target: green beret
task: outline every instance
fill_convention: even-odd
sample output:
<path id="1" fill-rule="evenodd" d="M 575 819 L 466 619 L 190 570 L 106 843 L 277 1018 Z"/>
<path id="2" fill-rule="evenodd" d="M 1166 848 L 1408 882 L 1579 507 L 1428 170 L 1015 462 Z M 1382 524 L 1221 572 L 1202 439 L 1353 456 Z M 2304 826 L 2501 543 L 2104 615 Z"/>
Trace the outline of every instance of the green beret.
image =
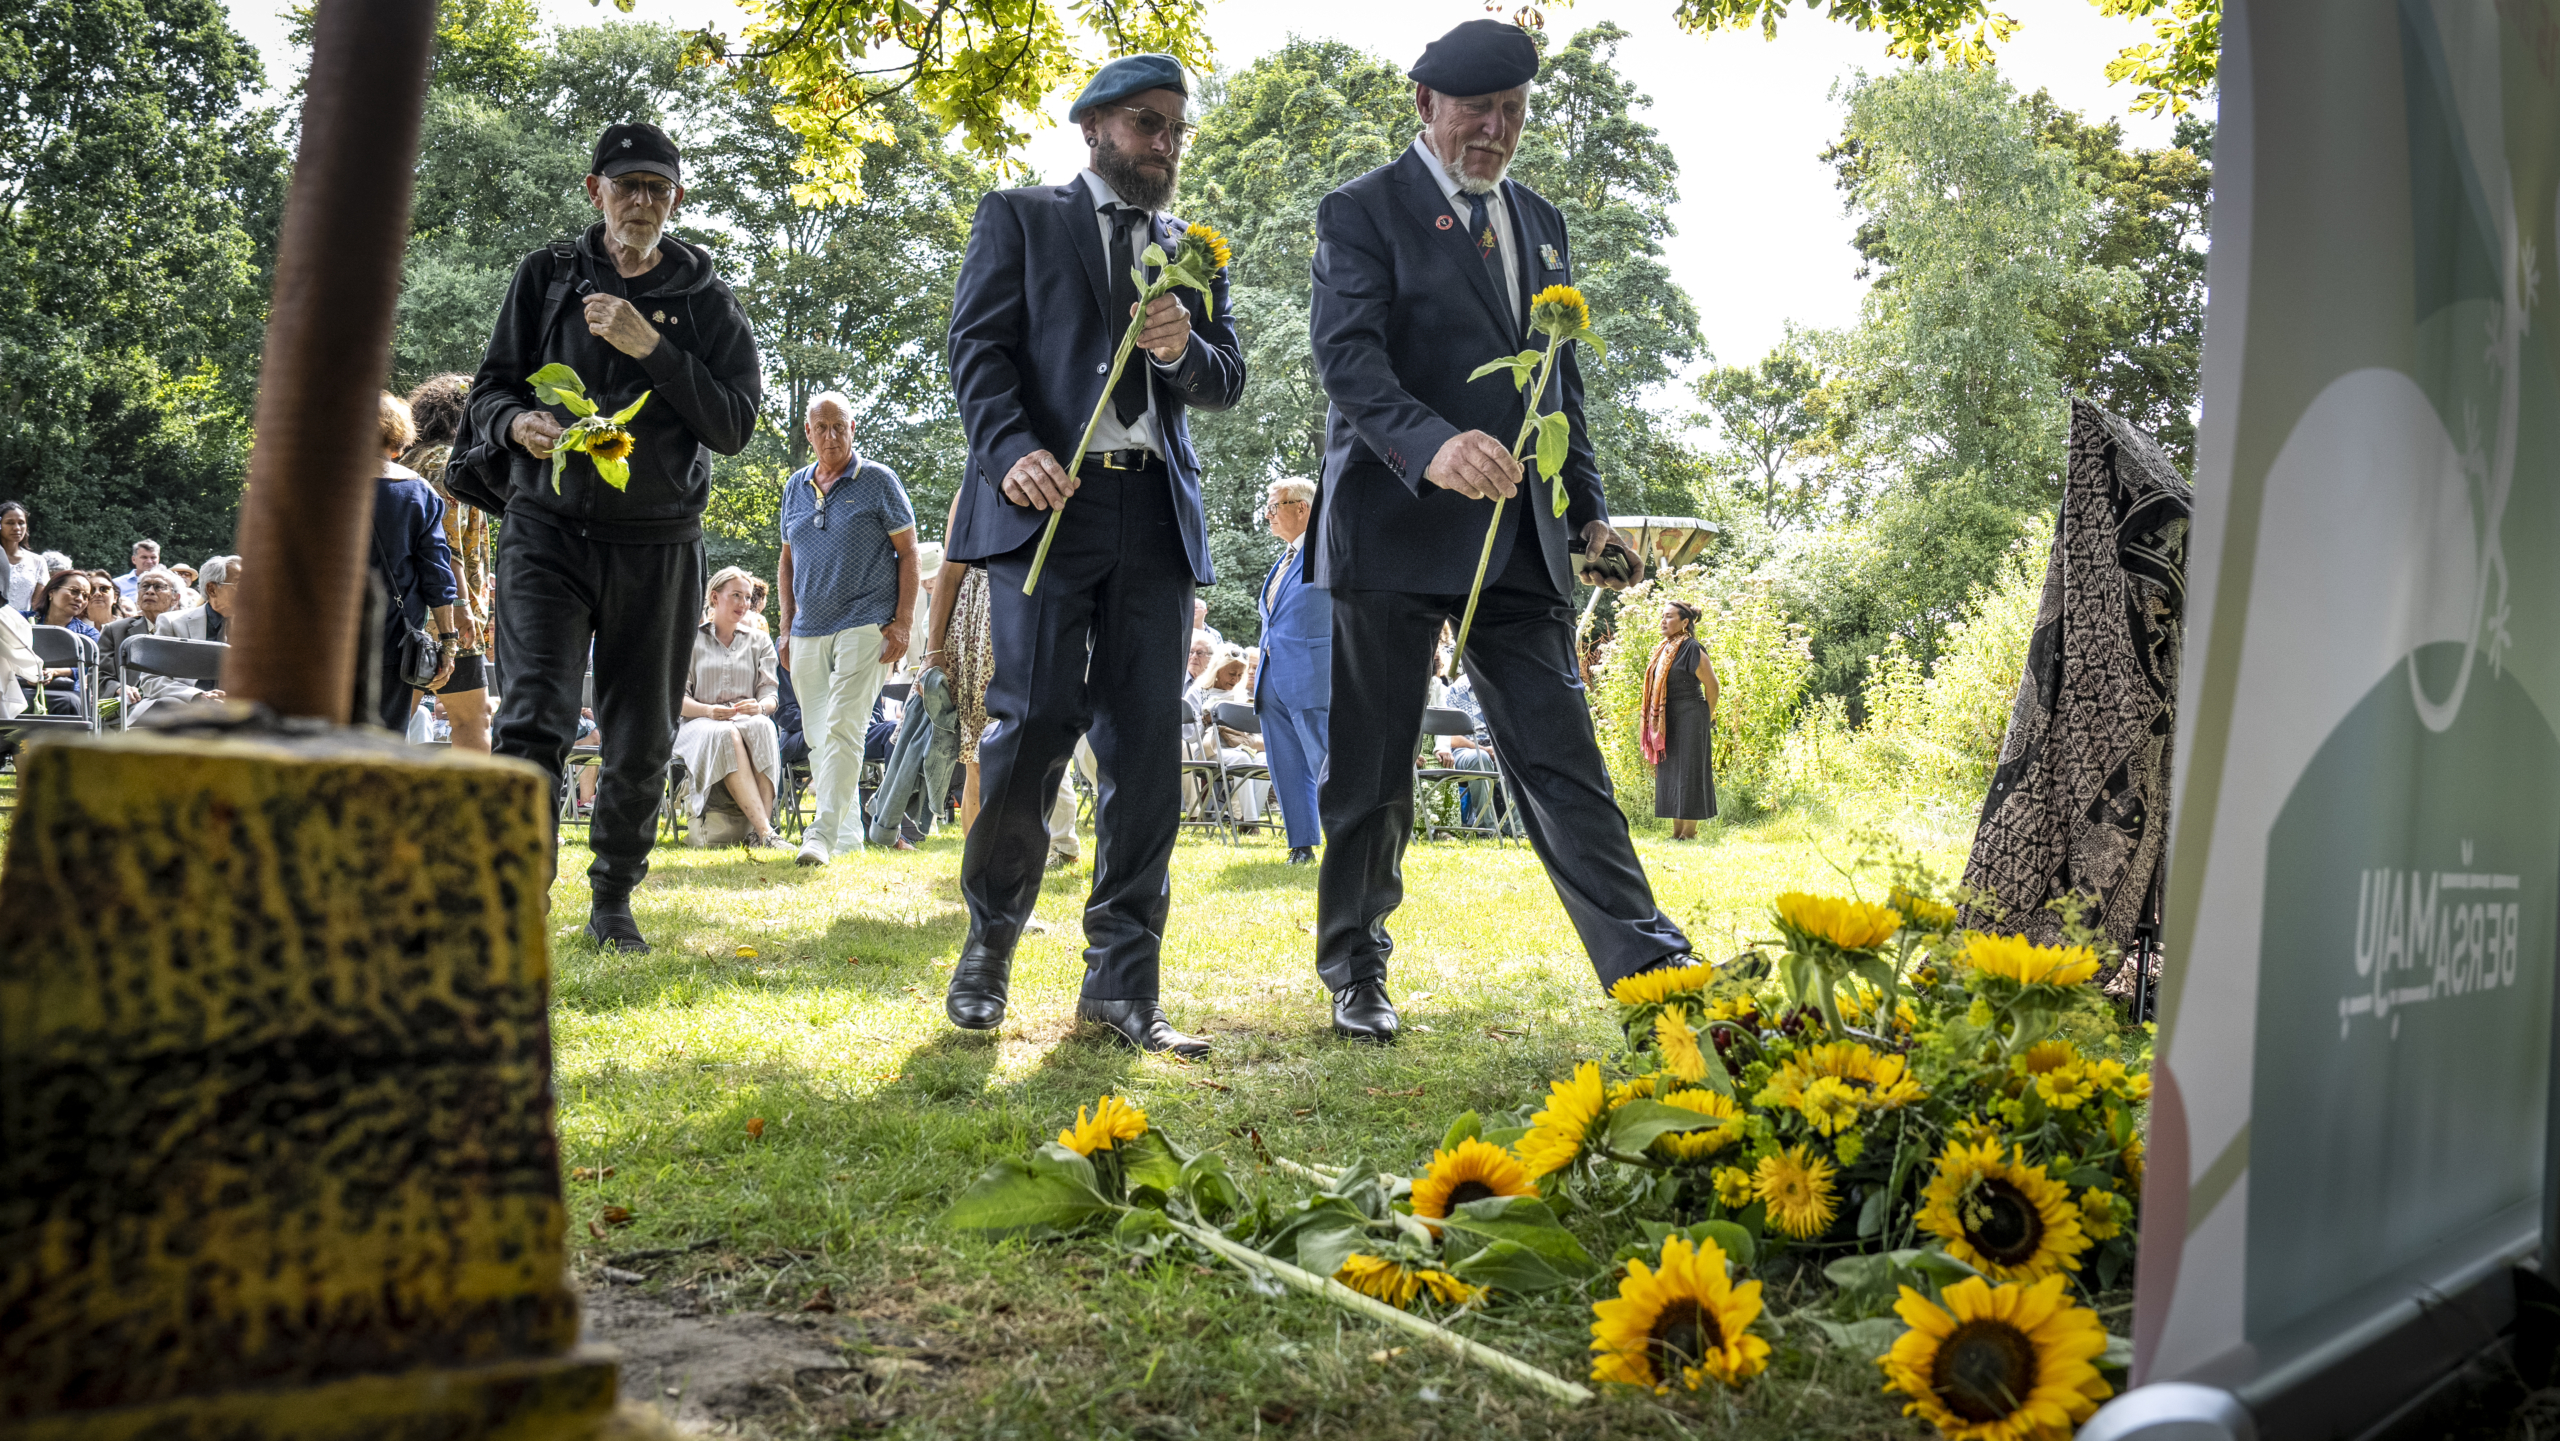
<path id="1" fill-rule="evenodd" d="M 1442 94 L 1465 97 L 1492 94 L 1530 83 L 1540 66 L 1536 45 L 1519 25 L 1492 19 L 1477 19 L 1461 23 L 1429 45 L 1407 75 L 1412 80 Z"/>
<path id="2" fill-rule="evenodd" d="M 1139 54 L 1114 59 L 1101 67 L 1080 93 L 1066 114 L 1071 123 L 1090 107 L 1112 104 L 1151 89 L 1166 88 L 1189 97 L 1183 67 L 1173 57 L 1161 54 Z"/>

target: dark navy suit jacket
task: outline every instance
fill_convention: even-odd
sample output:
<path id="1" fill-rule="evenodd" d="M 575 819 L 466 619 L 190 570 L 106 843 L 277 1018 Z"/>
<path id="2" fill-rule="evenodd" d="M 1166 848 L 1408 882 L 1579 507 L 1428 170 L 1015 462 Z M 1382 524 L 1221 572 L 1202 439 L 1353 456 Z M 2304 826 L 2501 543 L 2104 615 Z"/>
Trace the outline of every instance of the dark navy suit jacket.
<path id="1" fill-rule="evenodd" d="M 1080 177 L 1069 184 L 990 192 L 978 206 L 956 289 L 950 328 L 950 368 L 969 447 L 969 479 L 946 545 L 950 558 L 974 562 L 1005 554 L 1037 536 L 1050 513 L 1011 502 L 1001 491 L 1002 479 L 1022 456 L 1045 448 L 1066 468 L 1098 399 L 1129 316 L 1112 313 L 1112 284 L 1091 193 Z M 1226 271 L 1213 278 L 1214 320 L 1198 293 L 1182 287 L 1171 292 L 1192 312 L 1193 335 L 1180 363 L 1162 373 L 1141 350 L 1128 363 L 1148 375 L 1186 551 L 1198 585 L 1214 581 L 1186 408 L 1225 410 L 1242 395 L 1246 371 L 1228 307 Z M 1159 215 L 1153 239 L 1171 254 L 1186 226 Z"/>
<path id="2" fill-rule="evenodd" d="M 1484 362 L 1529 348 L 1526 297 L 1551 284 L 1571 284 L 1570 249 L 1562 217 L 1554 207 L 1516 181 L 1502 184 L 1520 256 L 1521 303 L 1507 306 L 1458 217 L 1423 159 L 1409 148 L 1397 161 L 1347 182 L 1319 206 L 1310 327 L 1316 369 L 1331 402 L 1323 474 L 1307 571 L 1315 583 L 1332 589 L 1463 595 L 1473 580 L 1491 507 L 1428 483 L 1423 472 L 1447 439 L 1479 429 L 1507 448 L 1518 434 L 1526 400 L 1503 375 L 1467 380 Z M 1523 515 L 1531 518 L 1558 594 L 1572 594 L 1568 549 L 1585 524 L 1609 515 L 1582 412 L 1582 387 L 1573 347 L 1557 363 L 1542 409 L 1572 415 L 1572 439 L 1563 477 L 1568 496 L 1567 515 L 1555 518 L 1533 464 L 1524 464 L 1521 492 L 1504 509 L 1493 569 L 1498 575 Z"/>
<path id="3" fill-rule="evenodd" d="M 1274 699 L 1298 711 L 1327 707 L 1331 688 L 1332 609 L 1329 593 L 1305 580 L 1302 567 L 1291 567 L 1292 555 L 1284 551 L 1264 579 L 1260 594 L 1262 659 L 1256 686 L 1256 710 L 1265 699 Z M 1314 537 L 1309 536 L 1299 550 L 1312 549 Z M 1272 590 L 1274 574 L 1279 576 L 1276 593 Z"/>

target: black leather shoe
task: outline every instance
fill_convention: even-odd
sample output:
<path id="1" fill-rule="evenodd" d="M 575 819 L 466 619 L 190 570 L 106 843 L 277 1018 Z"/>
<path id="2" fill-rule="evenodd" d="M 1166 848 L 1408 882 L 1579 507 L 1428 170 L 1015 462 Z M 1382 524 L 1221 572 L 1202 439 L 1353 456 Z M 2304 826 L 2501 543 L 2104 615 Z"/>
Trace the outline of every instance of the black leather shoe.
<path id="1" fill-rule="evenodd" d="M 1398 1038 L 1400 1017 L 1381 980 L 1360 982 L 1333 993 L 1333 1030 L 1337 1035 L 1350 1040 L 1390 1045 Z"/>
<path id="2" fill-rule="evenodd" d="M 1078 1020 L 1108 1028 L 1123 1044 L 1148 1053 L 1168 1052 L 1187 1060 L 1203 1059 L 1210 1053 L 1208 1040 L 1183 1033 L 1173 1028 L 1156 1000 L 1100 999 L 1086 997 L 1079 1000 L 1077 1010 Z"/>
<path id="3" fill-rule="evenodd" d="M 594 897 L 591 902 L 591 913 L 585 934 L 603 948 L 629 954 L 644 954 L 652 950 L 639 931 L 627 897 Z"/>
<path id="4" fill-rule="evenodd" d="M 1315 863 L 1316 857 L 1313 847 L 1300 846 L 1291 849 L 1287 863 L 1294 866 Z"/>
<path id="5" fill-rule="evenodd" d="M 946 1013 L 956 1027 L 973 1030 L 993 1030 L 1003 1023 L 1008 999 L 1010 957 L 998 955 L 982 946 L 966 946 L 958 960 L 947 990 Z"/>

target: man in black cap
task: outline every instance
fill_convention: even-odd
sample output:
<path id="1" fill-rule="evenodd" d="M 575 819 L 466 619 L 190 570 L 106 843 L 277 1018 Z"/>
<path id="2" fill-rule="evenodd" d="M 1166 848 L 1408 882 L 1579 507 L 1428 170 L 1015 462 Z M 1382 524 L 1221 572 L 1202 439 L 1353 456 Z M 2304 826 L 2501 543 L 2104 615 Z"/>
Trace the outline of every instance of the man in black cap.
<path id="1" fill-rule="evenodd" d="M 593 814 L 590 937 L 613 949 L 646 951 L 628 899 L 645 873 L 703 597 L 705 566 L 700 519 L 708 497 L 712 453 L 736 454 L 749 443 L 761 398 L 761 367 L 747 318 L 705 252 L 664 233 L 684 194 L 678 149 L 657 125 L 624 122 L 603 131 L 585 185 L 603 219 L 580 236 L 532 253 L 518 268 L 467 401 L 479 445 L 502 450 L 509 481 L 497 557 L 497 637 L 506 682 L 492 747 L 557 773 L 576 737 L 583 678 L 592 654 L 595 720 L 603 739 L 602 770 Z M 633 438 L 626 486 L 606 483 L 586 452 L 569 452 L 555 484 L 552 450 L 574 414 L 539 402 L 526 378 L 552 361 L 571 367 L 606 415 L 649 397 L 627 424 Z"/>
<path id="2" fill-rule="evenodd" d="M 1312 352 L 1331 405 L 1315 544 L 1306 547 L 1308 579 L 1331 590 L 1333 613 L 1331 743 L 1319 804 L 1327 843 L 1319 879 L 1318 974 L 1333 995 L 1335 1031 L 1356 1040 L 1392 1041 L 1400 1021 L 1384 986 L 1392 943 L 1384 923 L 1402 899 L 1401 854 L 1412 827 L 1413 752 L 1439 632 L 1464 611 L 1496 497 L 1505 504 L 1465 661 L 1530 837 L 1603 983 L 1686 958 L 1688 940 L 1656 904 L 1611 791 L 1574 659 L 1569 599 L 1574 553 L 1620 553 L 1582 414 L 1582 386 L 1572 347 L 1561 358 L 1540 409 L 1572 416 L 1565 517 L 1553 515 L 1544 483 L 1525 487 L 1508 445 L 1523 423 L 1525 396 L 1498 377 L 1471 383 L 1476 366 L 1531 347 L 1530 296 L 1572 280 L 1569 240 L 1557 209 L 1505 174 L 1524 126 L 1538 51 L 1517 25 L 1476 19 L 1434 41 L 1410 72 L 1423 131 L 1400 159 L 1341 186 L 1320 204 L 1311 319 Z"/>
<path id="3" fill-rule="evenodd" d="M 1224 268 L 1212 278 L 1213 307 L 1185 288 L 1149 303 L 1141 335 L 1085 454 L 1074 455 L 1140 295 L 1131 273 L 1149 244 L 1174 252 L 1187 226 L 1161 213 L 1174 194 L 1187 105 L 1187 81 L 1171 57 L 1139 54 L 1105 64 L 1068 110 L 1087 138 L 1092 164 L 1067 185 L 992 192 L 979 205 L 956 289 L 950 328 L 951 370 L 970 450 L 946 555 L 988 568 L 996 665 L 984 705 L 993 724 L 979 746 L 981 811 L 968 836 L 961 876 L 971 927 L 948 989 L 947 1014 L 961 1028 L 994 1029 L 1005 1017 L 1011 958 L 1040 888 L 1048 843 L 1047 816 L 1078 736 L 1089 730 L 1099 769 L 1095 881 L 1085 915 L 1087 971 L 1077 1013 L 1143 1050 L 1205 1055 L 1206 1042 L 1173 1029 L 1157 1001 L 1169 858 L 1179 823 L 1180 698 L 1195 588 L 1214 580 L 1186 411 L 1226 409 L 1242 394 L 1246 371 L 1229 314 Z M 1023 586 L 1053 509 L 1060 526 L 1032 595 Z"/>

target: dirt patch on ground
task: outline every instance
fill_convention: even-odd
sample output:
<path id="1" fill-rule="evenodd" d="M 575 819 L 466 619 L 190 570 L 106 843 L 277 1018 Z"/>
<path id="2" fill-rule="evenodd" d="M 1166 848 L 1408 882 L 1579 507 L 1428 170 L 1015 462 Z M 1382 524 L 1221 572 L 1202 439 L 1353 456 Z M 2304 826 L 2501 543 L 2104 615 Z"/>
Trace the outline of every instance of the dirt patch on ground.
<path id="1" fill-rule="evenodd" d="M 635 1286 L 603 1282 L 584 1291 L 584 1339 L 614 1345 L 621 1353 L 620 1393 L 625 1403 L 653 1408 L 690 1435 L 791 1438 L 885 1425 L 902 1412 L 902 1395 L 963 1363 L 929 1336 L 891 1321 L 823 1312 L 713 1313 L 684 1291 L 649 1295 Z"/>

